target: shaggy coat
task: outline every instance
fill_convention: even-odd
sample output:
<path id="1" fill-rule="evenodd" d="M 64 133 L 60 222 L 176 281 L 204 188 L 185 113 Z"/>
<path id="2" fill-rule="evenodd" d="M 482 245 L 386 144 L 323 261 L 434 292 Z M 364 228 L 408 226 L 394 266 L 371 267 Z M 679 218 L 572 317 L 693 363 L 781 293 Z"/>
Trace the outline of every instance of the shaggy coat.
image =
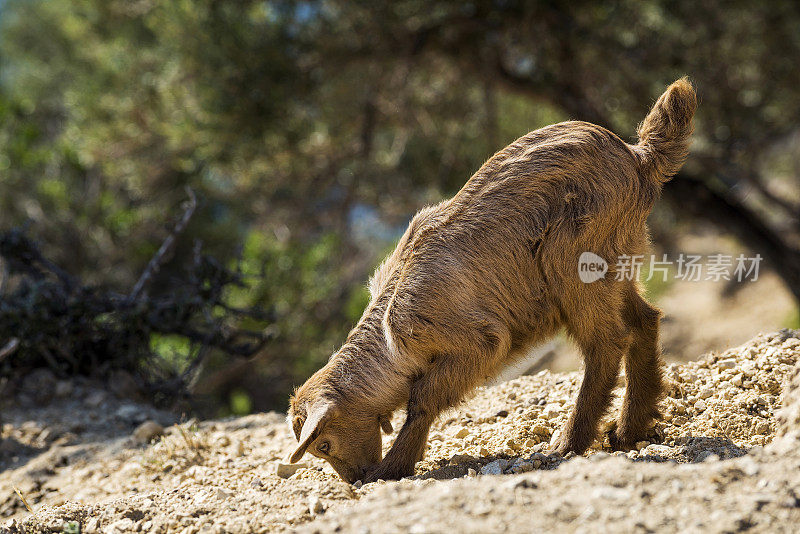
<path id="1" fill-rule="evenodd" d="M 299 444 L 291 459 L 296 462 L 306 451 L 328 460 L 345 481 L 394 479 L 411 474 L 424 453 L 429 427 L 438 415 L 532 347 L 564 328 L 580 347 L 586 368 L 574 409 L 553 447 L 558 453 L 582 453 L 596 437 L 598 424 L 608 406 L 622 361 L 627 383 L 622 409 L 610 434 L 613 446 L 625 449 L 644 437 L 658 413 L 656 404 L 663 390 L 658 342 L 659 311 L 645 301 L 635 281 L 616 276 L 617 257 L 644 254 L 649 246 L 646 220 L 665 182 L 678 171 L 687 156 L 696 98 L 692 85 L 684 78 L 670 85 L 638 128 L 639 143 L 631 146 L 603 127 L 572 120 L 528 133 L 491 157 L 453 198 L 424 209 L 415 216 L 392 254 L 379 266 L 370 282 L 372 299 L 342 348 L 291 397 L 289 416 Z M 583 252 L 592 252 L 609 262 L 609 273 L 593 283 L 583 283 L 579 277 L 578 260 Z M 390 433 L 389 416 L 400 407 L 407 408 L 406 420 L 389 453 L 381 460 L 380 427 Z"/>

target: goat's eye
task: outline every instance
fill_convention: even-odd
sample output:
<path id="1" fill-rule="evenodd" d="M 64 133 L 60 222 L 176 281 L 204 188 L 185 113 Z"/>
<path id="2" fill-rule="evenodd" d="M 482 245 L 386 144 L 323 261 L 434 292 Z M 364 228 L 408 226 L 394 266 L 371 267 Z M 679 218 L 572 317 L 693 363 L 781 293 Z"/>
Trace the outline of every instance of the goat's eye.
<path id="1" fill-rule="evenodd" d="M 326 454 L 330 451 L 330 446 L 329 442 L 323 442 L 317 446 L 317 450 L 322 453 Z"/>

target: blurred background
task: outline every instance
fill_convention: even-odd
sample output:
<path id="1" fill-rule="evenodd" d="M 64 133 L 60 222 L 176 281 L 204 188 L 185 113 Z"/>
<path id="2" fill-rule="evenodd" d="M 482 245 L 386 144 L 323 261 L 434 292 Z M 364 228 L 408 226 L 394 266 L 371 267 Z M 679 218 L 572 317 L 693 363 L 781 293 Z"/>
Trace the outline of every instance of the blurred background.
<path id="1" fill-rule="evenodd" d="M 744 341 L 760 331 L 800 326 L 800 4 L 794 1 L 670 1 L 568 2 L 472 1 L 0 0 L 0 236 L 0 368 L 5 392 L 12 392 L 39 368 L 59 377 L 81 372 L 133 392 L 184 388 L 195 410 L 212 415 L 285 408 L 287 395 L 336 351 L 368 302 L 367 277 L 396 242 L 416 209 L 454 194 L 490 155 L 526 132 L 567 118 L 595 122 L 634 142 L 636 126 L 669 82 L 688 74 L 697 85 L 700 101 L 691 156 L 682 172 L 668 184 L 651 220 L 655 253 L 762 254 L 759 281 L 740 283 L 684 282 L 648 283 L 649 296 L 664 309 L 663 342 L 667 359 L 685 360 Z M 574 347 L 560 337 L 515 371 L 578 368 Z"/>

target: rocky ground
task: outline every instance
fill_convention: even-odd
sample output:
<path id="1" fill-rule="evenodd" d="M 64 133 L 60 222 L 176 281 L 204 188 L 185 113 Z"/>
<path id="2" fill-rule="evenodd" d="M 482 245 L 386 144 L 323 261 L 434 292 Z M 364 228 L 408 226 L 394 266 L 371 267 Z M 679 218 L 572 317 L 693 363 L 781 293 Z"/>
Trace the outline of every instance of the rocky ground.
<path id="1" fill-rule="evenodd" d="M 173 415 L 118 399 L 85 383 L 53 383 L 51 399 L 32 399 L 37 387 L 22 388 L 21 397 L 4 410 L 0 462 L 0 532 L 183 532 L 389 532 L 594 531 L 598 530 L 700 532 L 795 532 L 800 514 L 800 331 L 784 331 L 760 336 L 741 346 L 666 370 L 669 392 L 663 403 L 664 418 L 634 452 L 612 452 L 600 441 L 585 456 L 561 458 L 546 451 L 571 408 L 580 379 L 578 374 L 539 373 L 480 390 L 462 405 L 441 417 L 431 433 L 426 460 L 418 464 L 415 478 L 353 486 L 340 481 L 324 463 L 307 457 L 296 467 L 281 463 L 295 442 L 281 414 L 271 413 L 226 420 L 177 423 Z M 398 413 L 395 428 L 403 421 Z"/>

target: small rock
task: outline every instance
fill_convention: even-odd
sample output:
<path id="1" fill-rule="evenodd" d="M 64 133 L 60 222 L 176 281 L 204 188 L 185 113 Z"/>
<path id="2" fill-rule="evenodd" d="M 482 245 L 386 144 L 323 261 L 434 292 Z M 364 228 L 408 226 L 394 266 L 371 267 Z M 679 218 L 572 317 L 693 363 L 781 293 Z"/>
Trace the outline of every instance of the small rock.
<path id="1" fill-rule="evenodd" d="M 223 433 L 220 432 L 215 434 L 213 438 L 213 443 L 218 447 L 225 447 L 229 446 L 231 442 L 229 437 Z"/>
<path id="2" fill-rule="evenodd" d="M 533 434 L 545 437 L 549 436 L 550 432 L 549 428 L 542 424 L 536 424 L 530 429 Z"/>
<path id="3" fill-rule="evenodd" d="M 739 373 L 732 378 L 731 381 L 732 384 L 737 387 L 741 387 L 743 385 L 743 381 L 744 377 L 742 373 Z"/>
<path id="4" fill-rule="evenodd" d="M 698 392 L 698 397 L 701 399 L 706 399 L 712 396 L 714 391 L 710 388 L 703 388 Z"/>
<path id="5" fill-rule="evenodd" d="M 215 493 L 216 498 L 220 500 L 224 500 L 227 499 L 233 495 L 233 493 L 225 490 L 221 488 L 217 488 L 216 492 Z"/>
<path id="6" fill-rule="evenodd" d="M 508 461 L 504 459 L 499 459 L 491 462 L 485 465 L 481 468 L 480 473 L 484 475 L 498 475 L 502 474 L 504 470 L 508 467 Z"/>
<path id="7" fill-rule="evenodd" d="M 55 389 L 55 396 L 59 398 L 64 398 L 68 397 L 72 395 L 74 391 L 74 386 L 72 382 L 68 380 L 61 380 L 56 383 Z"/>
<path id="8" fill-rule="evenodd" d="M 641 452 L 642 455 L 662 456 L 662 457 L 667 455 L 674 450 L 670 447 L 665 445 L 655 444 L 651 444 L 644 448 Z"/>
<path id="9" fill-rule="evenodd" d="M 558 417 L 561 411 L 561 406 L 554 404 L 549 404 L 545 406 L 545 407 L 542 413 L 542 418 L 549 420 Z"/>
<path id="10" fill-rule="evenodd" d="M 317 515 L 323 513 L 325 510 L 324 506 L 320 499 L 317 495 L 311 495 L 308 499 L 308 506 L 309 510 L 312 515 Z"/>
<path id="11" fill-rule="evenodd" d="M 149 420 L 143 423 L 136 428 L 133 433 L 133 437 L 135 441 L 141 444 L 146 444 L 157 437 L 163 435 L 165 429 L 155 421 Z"/>
<path id="12" fill-rule="evenodd" d="M 132 531 L 134 523 L 130 518 L 124 518 L 109 525 L 103 528 L 102 532 L 105 534 L 118 534 L 130 532 Z"/>
<path id="13" fill-rule="evenodd" d="M 736 365 L 736 360 L 733 358 L 726 358 L 728 359 L 723 359 L 718 361 L 717 364 L 718 368 L 722 370 L 733 369 Z"/>
<path id="14" fill-rule="evenodd" d="M 470 433 L 468 429 L 464 427 L 461 427 L 454 435 L 455 438 L 459 438 L 459 439 L 467 437 Z"/>
<path id="15" fill-rule="evenodd" d="M 640 450 L 645 448 L 650 445 L 650 442 L 648 441 L 638 441 L 640 442 L 636 442 L 635 447 L 638 450 Z"/>
<path id="16" fill-rule="evenodd" d="M 699 413 L 705 410 L 707 406 L 705 401 L 703 400 L 698 400 L 694 405 L 695 411 L 696 409 Z"/>
<path id="17" fill-rule="evenodd" d="M 602 486 L 594 489 L 593 494 L 594 498 L 617 501 L 629 501 L 632 496 L 632 492 L 624 488 L 619 488 L 612 486 Z"/>
<path id="18" fill-rule="evenodd" d="M 496 413 L 497 418 L 498 417 L 499 417 L 503 418 L 508 416 L 509 412 L 506 410 L 501 410 Z"/>
<path id="19" fill-rule="evenodd" d="M 769 434 L 771 428 L 769 423 L 765 421 L 760 422 L 756 423 L 753 430 L 754 434 L 761 434 L 765 435 Z"/>
<path id="20" fill-rule="evenodd" d="M 515 462 L 511 468 L 511 472 L 516 474 L 531 471 L 535 468 L 532 462 L 530 462 L 520 459 Z"/>
<path id="21" fill-rule="evenodd" d="M 251 481 L 250 486 L 255 489 L 259 489 L 263 487 L 263 481 L 259 478 L 255 478 Z"/>
<path id="22" fill-rule="evenodd" d="M 449 461 L 449 465 L 456 465 L 474 460 L 473 456 L 466 454 L 456 454 L 451 457 Z"/>
<path id="23" fill-rule="evenodd" d="M 307 464 L 301 463 L 292 464 L 290 463 L 276 462 L 276 475 L 280 477 L 285 479 L 290 477 L 296 473 L 299 469 L 307 467 Z"/>
<path id="24" fill-rule="evenodd" d="M 116 409 L 115 416 L 119 419 L 121 419 L 126 421 L 139 422 L 141 423 L 147 417 L 142 415 L 142 411 L 140 407 L 136 405 L 132 404 L 125 404 Z"/>
<path id="25" fill-rule="evenodd" d="M 91 394 L 85 398 L 84 403 L 87 407 L 92 408 L 97 408 L 101 406 L 105 402 L 106 398 L 106 394 L 102 391 L 98 391 Z"/>
<path id="26" fill-rule="evenodd" d="M 477 475 L 477 471 L 475 469 L 471 468 L 470 467 L 467 471 L 467 476 L 472 477 L 476 476 Z"/>
<path id="27" fill-rule="evenodd" d="M 711 451 L 705 450 L 707 451 L 701 451 L 693 457 L 693 462 L 697 463 L 704 462 L 711 462 L 719 460 L 719 456 Z"/>

